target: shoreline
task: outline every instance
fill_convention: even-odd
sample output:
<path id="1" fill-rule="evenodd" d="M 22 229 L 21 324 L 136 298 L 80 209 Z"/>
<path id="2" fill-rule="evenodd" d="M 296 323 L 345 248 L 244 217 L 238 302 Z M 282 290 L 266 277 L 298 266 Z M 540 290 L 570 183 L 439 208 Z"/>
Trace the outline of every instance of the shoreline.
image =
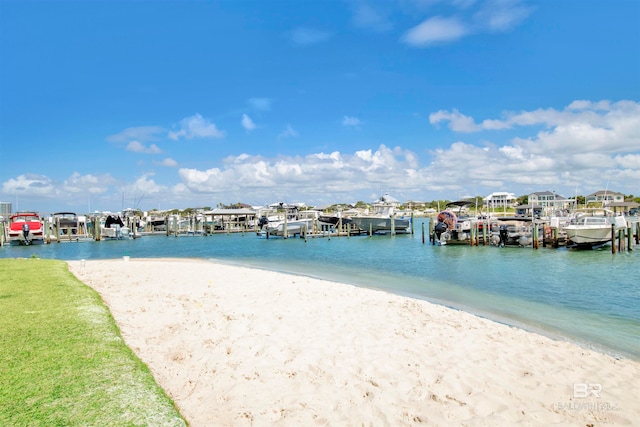
<path id="1" fill-rule="evenodd" d="M 283 425 L 343 425 L 358 421 L 364 423 L 400 425 L 443 424 L 505 425 L 520 422 L 539 424 L 561 423 L 632 424 L 640 415 L 635 399 L 640 377 L 640 363 L 591 350 L 428 301 L 342 283 L 201 259 L 133 258 L 129 260 L 67 261 L 71 272 L 100 294 L 112 313 L 127 344 L 149 368 L 160 385 L 167 391 L 191 425 L 247 425 L 271 422 Z M 593 394 L 600 385 L 600 398 Z"/>
<path id="2" fill-rule="evenodd" d="M 536 326 L 526 321 L 512 318 L 507 315 L 476 308 L 468 304 L 440 298 L 432 297 L 410 292 L 403 292 L 381 287 L 373 287 L 340 278 L 336 279 L 325 278 L 318 274 L 301 273 L 280 268 L 270 268 L 260 265 L 245 266 L 242 262 L 215 258 L 183 258 L 186 260 L 195 260 L 257 270 L 311 278 L 317 280 L 338 283 L 363 289 L 378 291 L 412 299 L 423 301 L 453 310 L 462 312 L 503 325 L 546 337 L 555 341 L 571 343 L 588 351 L 593 351 L 607 355 L 619 360 L 628 359 L 640 363 L 640 351 L 636 354 L 631 353 L 577 336 L 565 333 L 552 326 Z M 147 258 L 149 259 L 172 260 L 181 260 L 182 258 Z"/>

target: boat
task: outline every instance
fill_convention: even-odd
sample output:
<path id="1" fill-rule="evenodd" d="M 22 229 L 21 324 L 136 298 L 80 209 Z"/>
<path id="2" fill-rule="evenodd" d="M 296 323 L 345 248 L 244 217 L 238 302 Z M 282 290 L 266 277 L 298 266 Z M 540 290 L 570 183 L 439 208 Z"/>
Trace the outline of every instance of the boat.
<path id="1" fill-rule="evenodd" d="M 575 211 L 568 223 L 563 229 L 567 237 L 567 247 L 574 248 L 594 249 L 611 242 L 612 232 L 616 232 L 627 227 L 626 221 L 624 215 L 615 215 L 613 211 L 603 208 L 583 208 Z"/>
<path id="2" fill-rule="evenodd" d="M 372 204 L 373 214 L 355 215 L 351 217 L 352 224 L 355 224 L 363 233 L 380 234 L 396 233 L 401 234 L 410 233 L 411 222 L 411 218 L 401 213 L 399 216 L 396 210 L 396 206 L 388 195 L 385 195 Z"/>
<path id="3" fill-rule="evenodd" d="M 515 216 L 517 217 L 502 217 L 492 218 L 491 225 L 491 232 L 490 243 L 495 246 L 499 246 L 503 247 L 508 246 L 523 247 L 532 246 L 533 242 L 533 228 L 537 226 L 538 236 L 543 236 L 544 230 L 543 222 L 536 222 L 530 217 Z"/>
<path id="4" fill-rule="evenodd" d="M 317 211 L 299 211 L 297 207 L 293 206 L 284 206 L 286 212 L 278 216 L 262 216 L 259 221 L 259 229 L 257 233 L 258 237 L 290 237 L 301 236 L 307 233 L 311 233 L 317 225 L 319 215 Z"/>
<path id="5" fill-rule="evenodd" d="M 119 216 L 107 215 L 104 219 L 104 223 L 101 222 L 100 230 L 100 234 L 101 238 L 110 239 L 120 240 L 129 238 L 129 228 L 125 226 L 124 222 Z"/>
<path id="6" fill-rule="evenodd" d="M 461 200 L 459 201 L 451 202 L 446 205 L 446 209 L 438 214 L 436 218 L 436 223 L 434 226 L 434 234 L 435 242 L 441 245 L 454 244 L 471 244 L 472 228 L 479 219 L 464 214 L 463 210 L 467 207 L 475 203 L 467 200 Z M 456 207 L 459 209 L 457 215 L 452 209 Z"/>
<path id="7" fill-rule="evenodd" d="M 40 216 L 34 212 L 20 212 L 10 216 L 8 239 L 11 245 L 23 245 L 40 244 L 44 243 L 44 228 Z"/>
<path id="8" fill-rule="evenodd" d="M 355 225 L 350 217 L 344 216 L 342 212 L 338 212 L 336 213 L 331 213 L 319 214 L 318 219 L 318 231 L 332 233 L 339 232 L 346 229 L 350 233 L 360 234 L 361 230 Z"/>
<path id="9" fill-rule="evenodd" d="M 79 216 L 74 212 L 55 212 L 49 219 L 52 235 L 46 239 L 61 241 L 74 241 L 85 240 L 90 238 L 88 231 L 86 216 L 83 215 Z"/>
<path id="10" fill-rule="evenodd" d="M 166 217 L 151 217 L 147 222 L 151 228 L 152 231 L 166 231 Z"/>

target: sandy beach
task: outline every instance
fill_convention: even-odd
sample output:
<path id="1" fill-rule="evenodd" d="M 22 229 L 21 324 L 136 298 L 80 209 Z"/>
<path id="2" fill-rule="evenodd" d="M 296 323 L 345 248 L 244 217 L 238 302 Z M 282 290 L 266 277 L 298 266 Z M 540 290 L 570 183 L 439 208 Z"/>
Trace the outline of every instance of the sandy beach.
<path id="1" fill-rule="evenodd" d="M 197 260 L 133 259 L 129 260 L 69 261 L 71 272 L 101 295 L 119 326 L 127 344 L 151 370 L 158 383 L 167 391 L 191 426 L 400 426 L 595 425 L 636 425 L 640 417 L 640 362 L 623 360 L 434 304 L 378 291 L 305 277 Z"/>

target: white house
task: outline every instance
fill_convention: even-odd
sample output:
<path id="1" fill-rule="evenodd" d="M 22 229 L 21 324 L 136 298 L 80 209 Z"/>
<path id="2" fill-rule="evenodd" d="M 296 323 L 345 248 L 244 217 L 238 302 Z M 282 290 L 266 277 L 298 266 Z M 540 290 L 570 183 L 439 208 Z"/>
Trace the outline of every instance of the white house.
<path id="1" fill-rule="evenodd" d="M 554 192 L 546 191 L 541 192 L 535 192 L 528 195 L 528 201 L 530 205 L 542 207 L 546 211 L 551 211 L 559 209 L 564 209 L 569 207 L 570 200 Z"/>
<path id="2" fill-rule="evenodd" d="M 513 206 L 517 199 L 513 193 L 503 192 L 494 192 L 488 196 L 483 199 L 487 209 L 495 208 L 500 207 L 506 207 Z"/>
<path id="3" fill-rule="evenodd" d="M 585 197 L 585 201 L 587 204 L 592 203 L 601 203 L 604 205 L 615 202 L 624 202 L 624 194 L 612 191 L 602 190 L 591 194 Z"/>

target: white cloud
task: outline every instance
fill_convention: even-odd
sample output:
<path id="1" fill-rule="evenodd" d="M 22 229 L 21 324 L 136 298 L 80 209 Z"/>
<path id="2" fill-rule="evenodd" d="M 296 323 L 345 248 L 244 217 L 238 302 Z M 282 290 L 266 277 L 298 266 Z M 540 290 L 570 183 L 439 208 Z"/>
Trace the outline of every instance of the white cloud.
<path id="1" fill-rule="evenodd" d="M 242 183 L 241 187 L 236 187 L 237 194 L 247 199 L 264 197 L 266 189 L 271 197 L 323 197 L 337 197 L 355 191 L 377 189 L 381 187 L 390 188 L 414 185 L 409 178 L 418 165 L 415 156 L 412 152 L 396 148 L 391 149 L 383 145 L 376 150 L 362 150 L 350 155 L 337 152 L 312 154 L 305 156 L 281 156 L 271 159 L 266 159 L 260 156 L 242 155 L 225 159 L 224 167 L 205 170 L 182 168 L 179 173 L 185 187 L 194 192 L 203 193 L 218 193 L 226 191 L 234 184 Z"/>
<path id="2" fill-rule="evenodd" d="M 279 134 L 277 138 L 284 138 L 295 137 L 299 136 L 298 132 L 294 129 L 293 129 L 291 125 L 287 125 L 284 131 Z"/>
<path id="3" fill-rule="evenodd" d="M 218 130 L 215 124 L 210 122 L 208 119 L 203 118 L 200 114 L 196 113 L 195 115 L 185 118 L 180 121 L 180 129 L 176 131 L 171 131 L 167 134 L 170 139 L 177 140 L 181 138 L 191 139 L 196 138 L 223 138 L 226 134 L 222 131 Z"/>
<path id="4" fill-rule="evenodd" d="M 63 182 L 62 189 L 64 193 L 69 194 L 79 195 L 84 194 L 97 195 L 106 192 L 108 187 L 117 181 L 109 174 L 95 175 L 91 174 L 83 175 L 75 172 Z"/>
<path id="5" fill-rule="evenodd" d="M 452 112 L 441 110 L 435 113 L 430 114 L 429 119 L 431 124 L 437 124 L 443 121 L 449 121 L 449 128 L 457 132 L 476 132 L 482 128 L 474 122 L 473 118 L 463 115 L 456 108 Z"/>
<path id="6" fill-rule="evenodd" d="M 456 17 L 446 18 L 437 16 L 427 19 L 420 24 L 407 31 L 402 37 L 402 41 L 410 45 L 419 47 L 423 47 L 446 42 L 450 42 L 461 38 L 468 34 L 470 29 Z"/>
<path id="7" fill-rule="evenodd" d="M 342 123 L 342 125 L 346 127 L 350 127 L 359 128 L 362 123 L 357 117 L 349 116 L 344 116 Z"/>
<path id="8" fill-rule="evenodd" d="M 523 5 L 519 0 L 491 0 L 486 2 L 482 3 L 481 9 L 475 14 L 475 23 L 479 26 L 493 32 L 504 32 L 510 30 L 519 24 L 529 16 L 532 11 L 532 9 Z"/>
<path id="9" fill-rule="evenodd" d="M 300 46 L 304 46 L 316 44 L 323 42 L 327 40 L 331 37 L 331 34 L 325 31 L 310 28 L 300 27 L 295 29 L 288 33 L 289 39 L 296 45 Z"/>
<path id="10" fill-rule="evenodd" d="M 11 178 L 3 183 L 2 188 L 2 193 L 5 194 L 15 195 L 19 199 L 22 195 L 44 197 L 46 198 L 55 197 L 57 191 L 55 182 L 47 176 L 35 174 L 23 174 L 15 178 Z"/>
<path id="11" fill-rule="evenodd" d="M 448 127 L 453 131 L 467 133 L 488 130 L 511 129 L 518 127 L 543 126 L 545 129 L 530 137 L 518 137 L 511 142 L 515 145 L 527 146 L 530 151 L 562 154 L 567 150 L 573 153 L 585 150 L 607 150 L 611 152 L 622 152 L 636 150 L 640 145 L 640 104 L 630 101 L 621 101 L 616 103 L 606 102 L 591 103 L 585 102 L 573 102 L 563 110 L 545 109 L 515 113 L 504 113 L 505 119 L 485 119 L 479 124 L 471 117 L 463 114 L 455 109 L 451 111 L 441 110 L 430 115 L 430 124 L 437 124 L 444 121 L 449 121 Z"/>
<path id="12" fill-rule="evenodd" d="M 88 174 L 84 176 L 75 171 L 70 177 L 61 182 L 44 175 L 26 174 L 9 179 L 2 184 L 2 194 L 15 196 L 17 205 L 12 206 L 14 210 L 32 209 L 37 211 L 42 209 L 42 205 L 53 205 L 52 211 L 62 210 L 62 206 L 77 203 L 78 199 L 85 200 L 87 196 L 96 196 L 104 193 L 115 181 L 109 174 L 97 175 Z"/>
<path id="13" fill-rule="evenodd" d="M 242 126 L 248 133 L 256 128 L 256 126 L 252 120 L 247 114 L 243 114 L 242 116 L 241 123 Z"/>
<path id="14" fill-rule="evenodd" d="M 524 21 L 531 13 L 533 9 L 525 5 L 519 0 L 490 0 L 486 1 L 458 0 L 459 1 L 448 2 L 445 7 L 454 8 L 454 16 L 431 16 L 418 25 L 410 29 L 401 37 L 401 41 L 407 44 L 418 47 L 426 47 L 454 42 L 464 37 L 472 34 L 493 33 L 503 33 L 512 30 Z M 422 13 L 430 8 L 425 6 L 433 6 L 436 2 L 431 1 L 419 2 L 416 13 Z"/>
<path id="15" fill-rule="evenodd" d="M 138 127 L 130 127 L 116 134 L 107 137 L 108 142 L 123 143 L 129 142 L 133 140 L 145 142 L 156 139 L 165 132 L 164 128 L 156 126 L 140 126 Z"/>
<path id="16" fill-rule="evenodd" d="M 576 185 L 590 193 L 606 185 L 605 181 L 610 180 L 610 187 L 622 192 L 633 192 L 633 185 L 623 177 L 637 176 L 640 169 L 640 103 L 630 101 L 610 102 L 575 101 L 563 110 L 543 109 L 505 114 L 505 120 L 485 120 L 478 125 L 473 118 L 454 112 L 439 111 L 430 117 L 431 123 L 436 124 L 444 120 L 450 120 L 449 127 L 460 132 L 480 131 L 501 128 L 515 129 L 519 134 L 526 134 L 529 127 L 545 128 L 532 135 L 516 137 L 502 147 L 481 150 L 477 146 L 461 143 L 453 144 L 450 149 L 437 150 L 435 160 L 428 169 L 433 176 L 447 176 L 459 186 L 466 180 L 470 182 L 491 182 L 490 176 L 497 177 L 495 189 L 508 189 L 500 186 L 516 186 L 523 191 L 538 191 L 549 185 L 557 190 L 566 189 L 566 195 L 572 195 Z"/>
<path id="17" fill-rule="evenodd" d="M 128 151 L 143 153 L 156 154 L 163 152 L 159 147 L 154 144 L 150 144 L 148 147 L 144 145 L 138 141 L 132 141 L 127 144 L 126 149 Z"/>
<path id="18" fill-rule="evenodd" d="M 178 166 L 178 162 L 171 158 L 166 158 L 159 163 L 159 164 L 163 166 L 171 167 L 175 167 Z"/>
<path id="19" fill-rule="evenodd" d="M 141 198 L 149 197 L 166 192 L 169 189 L 165 186 L 157 184 L 151 177 L 155 174 L 152 173 L 144 174 L 131 183 L 127 184 L 120 189 L 128 194 L 134 195 Z"/>

